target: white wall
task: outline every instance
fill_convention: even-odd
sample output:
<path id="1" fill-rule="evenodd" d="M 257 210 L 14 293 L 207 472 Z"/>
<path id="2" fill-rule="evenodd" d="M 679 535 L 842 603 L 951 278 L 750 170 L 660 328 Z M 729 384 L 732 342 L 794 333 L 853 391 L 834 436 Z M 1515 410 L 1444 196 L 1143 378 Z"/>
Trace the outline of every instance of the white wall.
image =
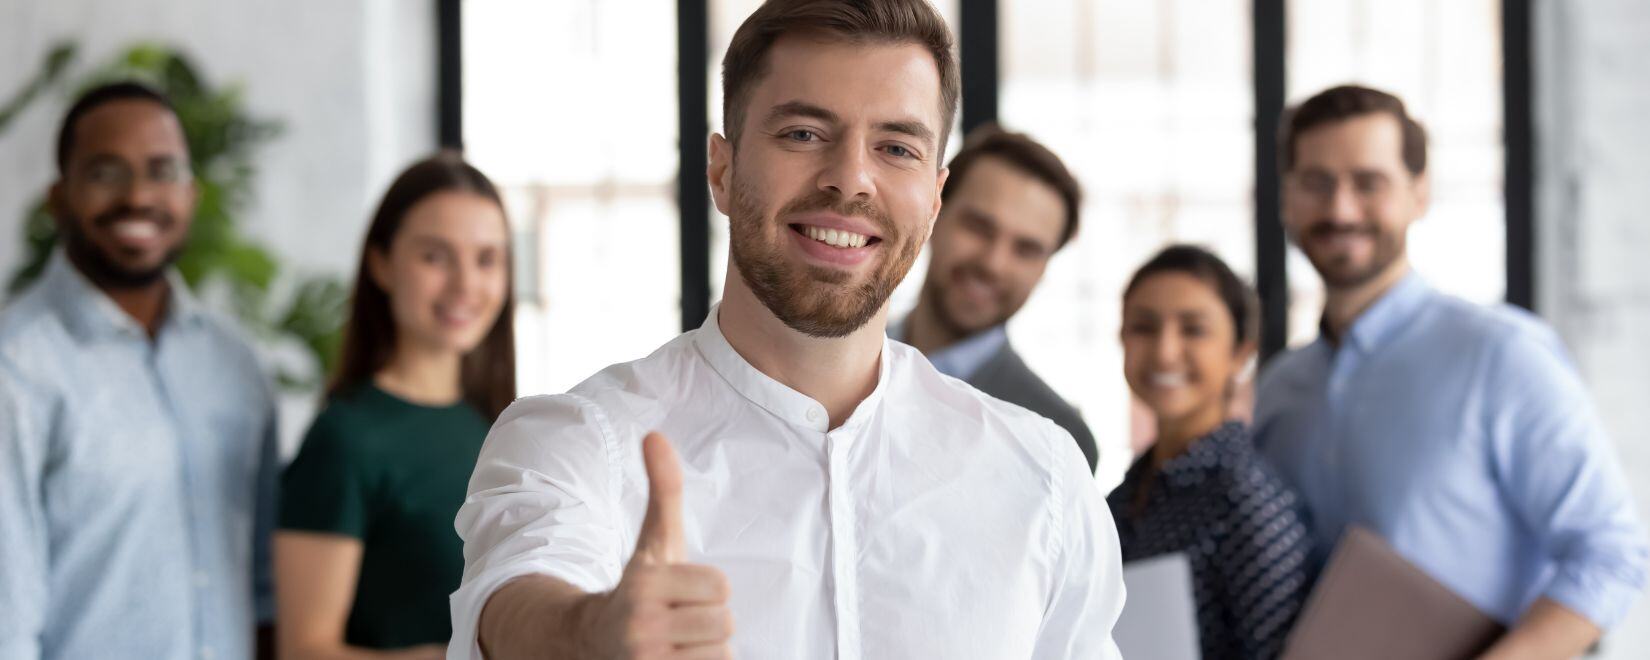
<path id="1" fill-rule="evenodd" d="M 283 122 L 286 131 L 258 152 L 255 197 L 241 224 L 280 256 L 287 273 L 351 274 L 368 217 L 380 194 L 401 167 L 435 147 L 435 0 L 302 0 L 283 2 L 248 0 L 169 0 L 160 3 L 125 0 L 0 0 L 0 94 L 8 95 L 35 74 L 46 51 L 61 39 L 80 43 L 75 75 L 107 60 L 137 40 L 156 40 L 185 50 L 211 83 L 241 83 L 250 113 Z M 18 225 L 24 208 L 54 177 L 54 139 L 68 101 L 55 93 L 32 107 L 0 137 L 0 274 L 9 274 L 22 259 Z M 288 447 L 307 422 L 309 401 L 292 401 L 283 419 Z"/>
<path id="2" fill-rule="evenodd" d="M 1538 197 L 1538 311 L 1562 333 L 1595 397 L 1635 492 L 1640 516 L 1650 521 L 1650 447 L 1644 431 L 1650 428 L 1650 260 L 1644 256 L 1650 247 L 1650 116 L 1650 4 L 1639 0 L 1545 0 L 1535 3 Z M 1622 659 L 1650 657 L 1650 599 L 1642 598 L 1631 616 L 1604 641 L 1602 658 Z"/>

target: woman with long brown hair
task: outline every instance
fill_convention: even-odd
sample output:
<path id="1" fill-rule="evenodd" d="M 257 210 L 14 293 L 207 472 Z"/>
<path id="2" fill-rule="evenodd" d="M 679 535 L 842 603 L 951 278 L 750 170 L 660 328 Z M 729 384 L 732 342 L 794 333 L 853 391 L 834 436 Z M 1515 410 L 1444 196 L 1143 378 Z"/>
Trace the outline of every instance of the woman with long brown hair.
<path id="1" fill-rule="evenodd" d="M 462 544 L 452 527 L 480 448 L 491 423 L 515 396 L 509 233 L 500 197 L 487 177 L 455 155 L 441 154 L 412 165 L 393 182 L 372 221 L 364 245 L 338 371 L 329 385 L 327 401 L 283 477 L 279 529 L 274 538 L 280 650 L 282 658 L 440 658 L 451 633 L 447 595 L 458 587 L 463 565 Z"/>

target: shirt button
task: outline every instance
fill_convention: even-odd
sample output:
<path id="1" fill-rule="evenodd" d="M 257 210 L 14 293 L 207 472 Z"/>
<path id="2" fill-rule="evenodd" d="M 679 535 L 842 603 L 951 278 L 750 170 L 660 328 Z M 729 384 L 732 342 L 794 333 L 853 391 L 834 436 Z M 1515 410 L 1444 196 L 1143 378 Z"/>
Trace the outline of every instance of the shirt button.
<path id="1" fill-rule="evenodd" d="M 203 660 L 211 660 L 215 657 L 212 647 L 208 646 L 202 646 L 200 650 L 200 655 Z"/>
<path id="2" fill-rule="evenodd" d="M 806 413 L 806 418 L 811 422 L 818 422 L 821 418 L 821 412 L 816 408 L 810 408 Z"/>
<path id="3" fill-rule="evenodd" d="M 205 588 L 209 586 L 210 580 L 206 572 L 198 570 L 193 573 L 193 583 L 198 588 Z"/>

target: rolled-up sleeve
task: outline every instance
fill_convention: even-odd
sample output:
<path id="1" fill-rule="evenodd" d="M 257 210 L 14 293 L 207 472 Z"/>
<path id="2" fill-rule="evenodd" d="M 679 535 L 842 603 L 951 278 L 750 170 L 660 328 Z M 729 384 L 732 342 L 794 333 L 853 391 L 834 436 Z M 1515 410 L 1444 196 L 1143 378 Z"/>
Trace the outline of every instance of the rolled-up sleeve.
<path id="1" fill-rule="evenodd" d="M 0 660 L 32 660 L 40 656 L 40 636 L 43 630 L 47 593 L 47 537 L 41 489 L 45 459 L 46 439 L 44 427 L 29 416 L 40 410 L 24 400 L 19 384 L 9 377 L 0 364 L 0 613 Z"/>
<path id="2" fill-rule="evenodd" d="M 480 613 L 493 593 L 509 580 L 529 574 L 547 574 L 592 593 L 613 588 L 622 573 L 623 535 L 619 512 L 620 475 L 617 449 L 611 429 L 600 409 L 576 394 L 521 399 L 505 410 L 486 438 L 468 488 L 468 494 L 454 524 L 464 543 L 465 568 L 461 585 L 451 598 L 453 633 L 447 656 L 452 660 L 482 658 L 477 640 Z"/>
<path id="3" fill-rule="evenodd" d="M 1054 574 L 1056 578 L 1032 657 L 1041 660 L 1076 658 L 1116 659 L 1121 657 L 1111 632 L 1123 609 L 1125 597 L 1119 541 L 1111 513 L 1090 473 L 1085 459 L 1067 432 L 1051 430 L 1058 455 L 1066 455 L 1066 460 L 1054 468 L 1053 481 L 1058 503 L 1055 512 Z"/>
<path id="4" fill-rule="evenodd" d="M 1509 337 L 1490 355 L 1488 385 L 1499 390 L 1486 411 L 1492 452 L 1504 497 L 1511 502 L 1557 568 L 1542 594 L 1607 629 L 1622 618 L 1645 587 L 1650 545 L 1609 439 L 1582 382 L 1571 367 L 1555 337 L 1525 334 Z"/>

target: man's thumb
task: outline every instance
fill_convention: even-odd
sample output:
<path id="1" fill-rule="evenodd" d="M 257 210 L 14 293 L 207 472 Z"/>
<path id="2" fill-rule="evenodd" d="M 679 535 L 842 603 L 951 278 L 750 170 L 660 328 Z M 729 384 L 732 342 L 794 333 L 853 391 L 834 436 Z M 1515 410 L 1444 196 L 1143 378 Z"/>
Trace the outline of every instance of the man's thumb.
<path id="1" fill-rule="evenodd" d="M 643 456 L 650 489 L 648 504 L 637 542 L 636 555 L 651 563 L 668 564 L 685 561 L 685 548 L 682 513 L 682 474 L 676 452 L 662 433 L 651 432 L 643 439 Z"/>

